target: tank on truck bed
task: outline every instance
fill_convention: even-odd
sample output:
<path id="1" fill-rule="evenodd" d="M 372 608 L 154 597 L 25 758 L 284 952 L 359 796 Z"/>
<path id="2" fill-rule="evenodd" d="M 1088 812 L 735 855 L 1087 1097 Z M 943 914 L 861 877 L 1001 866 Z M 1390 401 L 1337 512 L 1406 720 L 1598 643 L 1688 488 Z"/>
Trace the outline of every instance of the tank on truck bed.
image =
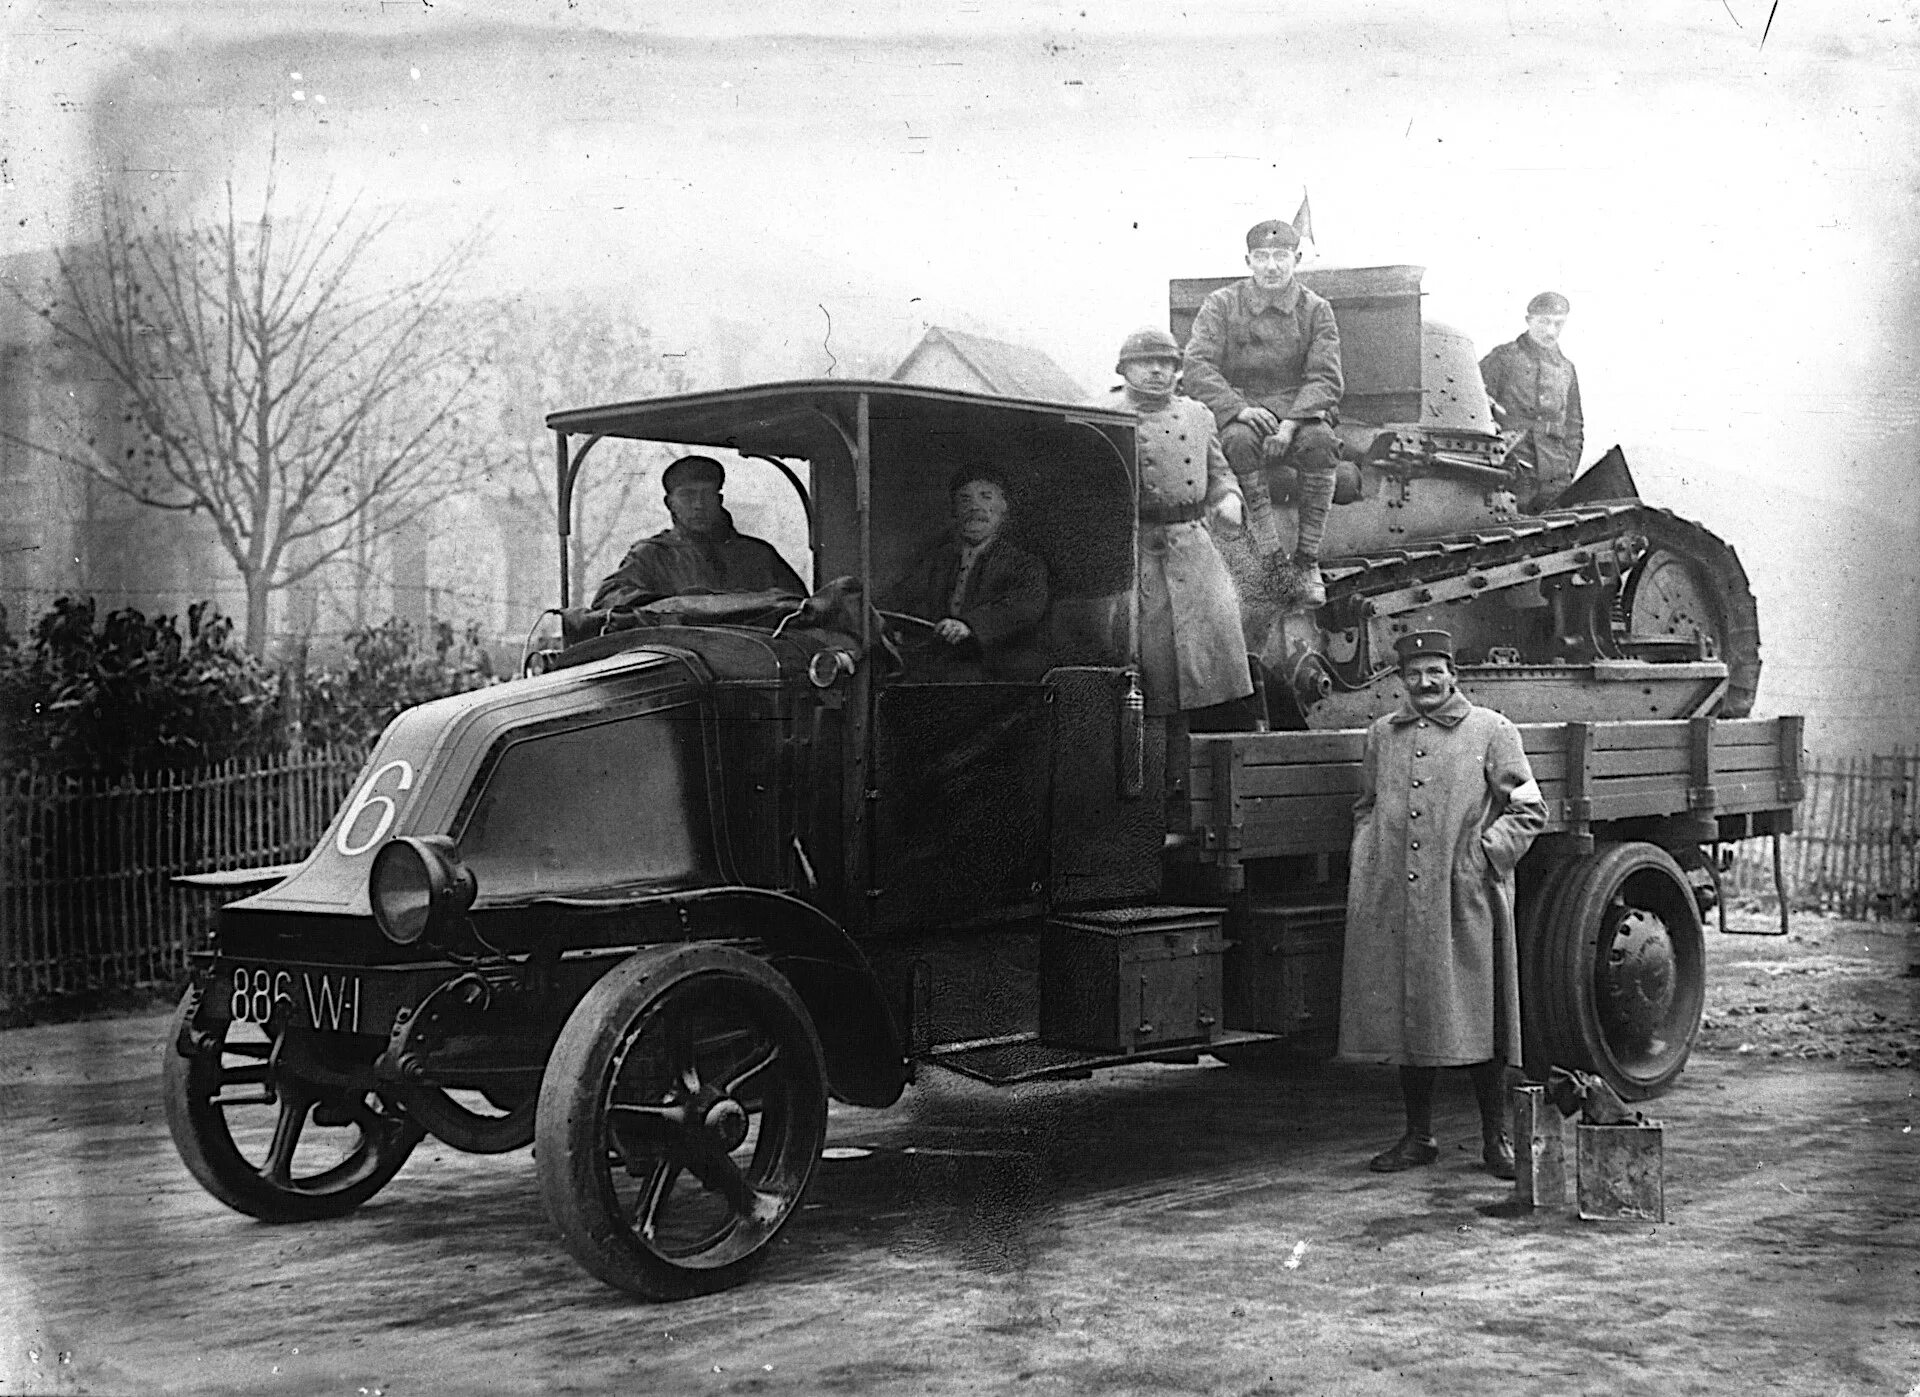
<path id="1" fill-rule="evenodd" d="M 1641 500 L 1622 451 L 1616 446 L 1557 496 L 1544 495 L 1518 442 L 1495 431 L 1473 346 L 1465 334 L 1422 318 L 1420 266 L 1304 270 L 1299 281 L 1329 299 L 1339 326 L 1346 387 L 1338 432 L 1348 458 L 1346 500 L 1330 511 L 1322 560 L 1329 601 L 1316 612 L 1290 611 L 1256 568 L 1239 570 L 1251 638 L 1275 678 L 1270 701 L 1285 726 L 1321 728 L 1361 727 L 1394 704 L 1393 640 L 1412 631 L 1439 628 L 1454 635 L 1464 691 L 1517 722 L 1746 715 L 1754 701 L 1760 669 L 1758 618 L 1747 579 L 1734 551 L 1705 528 Z M 1183 345 L 1204 296 L 1238 278 L 1213 277 L 1170 282 L 1170 328 Z M 1276 480 L 1276 500 L 1290 499 L 1289 472 Z"/>

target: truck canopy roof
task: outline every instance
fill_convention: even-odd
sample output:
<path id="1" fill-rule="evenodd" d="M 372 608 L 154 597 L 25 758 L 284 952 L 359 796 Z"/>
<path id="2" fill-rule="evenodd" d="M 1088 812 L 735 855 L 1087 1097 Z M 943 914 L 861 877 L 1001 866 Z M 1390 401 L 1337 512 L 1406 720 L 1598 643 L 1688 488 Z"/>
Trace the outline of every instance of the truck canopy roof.
<path id="1" fill-rule="evenodd" d="M 790 458 L 818 459 L 843 454 L 853 429 L 859 396 L 868 395 L 872 417 L 893 420 L 908 438 L 923 440 L 987 432 L 1041 420 L 1074 420 L 1111 432 L 1132 433 L 1133 414 L 1120 407 L 1043 402 L 889 381 L 810 379 L 753 385 L 554 412 L 545 419 L 549 429 L 569 435 L 594 435 L 715 447 Z"/>

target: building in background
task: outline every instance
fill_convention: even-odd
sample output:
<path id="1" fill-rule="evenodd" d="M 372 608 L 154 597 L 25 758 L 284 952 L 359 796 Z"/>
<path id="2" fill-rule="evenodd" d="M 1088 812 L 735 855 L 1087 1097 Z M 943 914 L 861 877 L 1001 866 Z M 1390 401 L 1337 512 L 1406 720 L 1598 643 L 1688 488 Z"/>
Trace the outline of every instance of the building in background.
<path id="1" fill-rule="evenodd" d="M 890 375 L 894 381 L 996 394 L 1003 396 L 1051 402 L 1081 403 L 1089 400 L 1085 389 L 1042 350 L 933 325 Z"/>

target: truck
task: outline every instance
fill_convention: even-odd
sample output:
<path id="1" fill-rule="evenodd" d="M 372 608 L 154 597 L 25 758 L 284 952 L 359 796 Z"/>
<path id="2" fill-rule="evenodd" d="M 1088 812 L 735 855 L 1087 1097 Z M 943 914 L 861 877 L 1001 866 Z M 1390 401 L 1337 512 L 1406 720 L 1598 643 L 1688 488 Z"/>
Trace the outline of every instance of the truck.
<path id="1" fill-rule="evenodd" d="M 163 1072 L 167 1121 L 186 1168 L 223 1204 L 269 1223 L 346 1215 L 385 1186 L 427 1134 L 462 1152 L 506 1153 L 532 1144 L 541 1195 L 563 1247 L 601 1281 L 651 1301 L 705 1294 L 746 1279 L 798 1211 L 826 1138 L 828 1100 L 884 1108 L 933 1067 L 1004 1085 L 1209 1054 L 1237 1068 L 1269 1070 L 1336 1052 L 1346 855 L 1363 736 L 1351 719 L 1386 693 L 1369 653 L 1402 627 L 1461 619 L 1463 688 L 1516 710 L 1551 821 L 1519 870 L 1517 911 L 1529 1071 L 1579 1066 L 1638 1100 L 1680 1075 L 1701 1020 L 1705 914 L 1715 903 L 1720 845 L 1790 830 L 1800 790 L 1800 720 L 1727 715 L 1745 659 L 1738 606 L 1696 607 L 1725 563 L 1683 528 L 1650 539 L 1616 472 L 1601 494 L 1529 514 L 1504 503 L 1519 472 L 1497 434 L 1385 414 L 1357 453 L 1362 501 L 1468 499 L 1499 517 L 1400 535 L 1399 555 L 1359 547 L 1331 563 L 1327 616 L 1272 615 L 1254 667 L 1268 695 L 1265 730 L 1204 734 L 1144 712 L 1137 675 L 1135 417 L 1119 405 L 1029 401 L 897 382 L 815 378 L 553 412 L 560 568 L 555 630 L 510 681 L 413 707 L 386 728 L 321 840 L 299 865 L 209 875 L 241 896 L 221 906 L 173 1021 Z M 568 593 L 572 498 L 581 473 L 634 442 L 698 449 L 784 485 L 805 524 L 813 595 L 700 593 L 598 612 Z M 924 623 L 873 601 L 942 528 L 955 469 L 988 465 L 1008 484 L 1015 534 L 1049 569 L 1045 674 L 1022 681 L 927 679 Z M 1627 601 L 1653 561 L 1693 610 Z M 1481 594 L 1507 590 L 1524 602 L 1504 615 Z"/>

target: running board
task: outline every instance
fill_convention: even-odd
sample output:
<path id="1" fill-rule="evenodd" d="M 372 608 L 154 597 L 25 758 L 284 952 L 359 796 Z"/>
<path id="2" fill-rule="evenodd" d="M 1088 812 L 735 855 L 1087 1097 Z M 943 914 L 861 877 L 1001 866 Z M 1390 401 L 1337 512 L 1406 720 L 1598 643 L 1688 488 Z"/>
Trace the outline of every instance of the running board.
<path id="1" fill-rule="evenodd" d="M 1282 1035 L 1230 1031 L 1216 1034 L 1212 1039 L 1125 1053 L 1095 1051 L 1041 1042 L 1037 1034 L 1020 1034 L 971 1044 L 959 1043 L 935 1049 L 922 1060 L 991 1085 L 1005 1086 L 1034 1081 L 1087 1078 L 1094 1070 L 1141 1063 L 1192 1063 L 1214 1048 L 1285 1040 Z"/>

